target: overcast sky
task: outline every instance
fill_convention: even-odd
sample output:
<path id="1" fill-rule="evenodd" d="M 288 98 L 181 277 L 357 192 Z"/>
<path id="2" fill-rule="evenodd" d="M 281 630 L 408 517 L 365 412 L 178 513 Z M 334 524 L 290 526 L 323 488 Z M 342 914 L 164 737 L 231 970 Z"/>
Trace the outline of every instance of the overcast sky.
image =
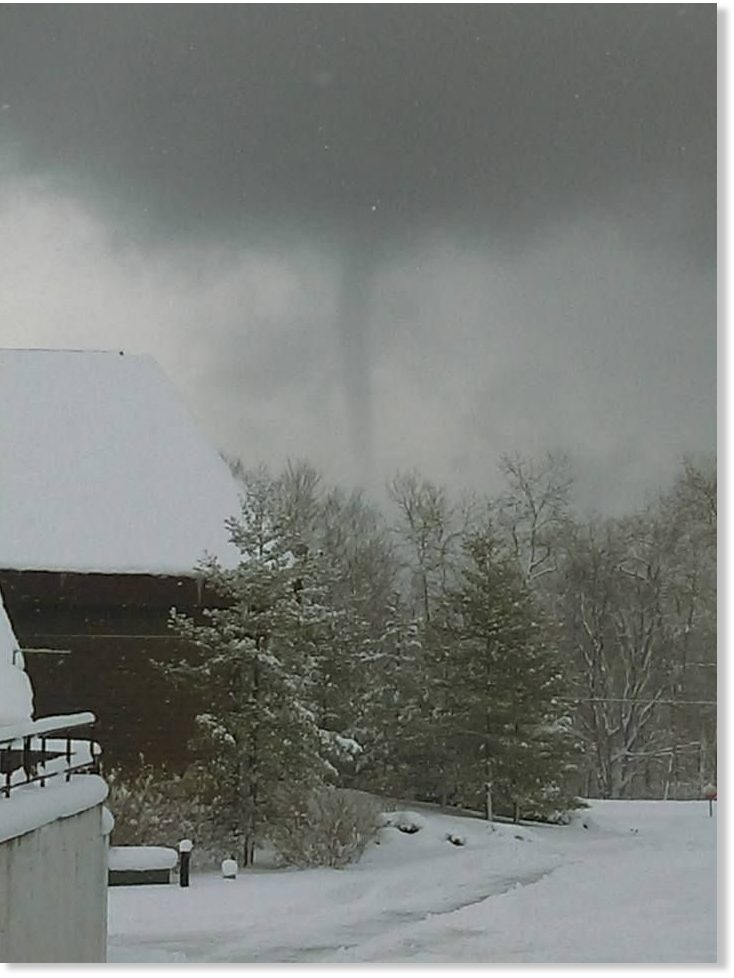
<path id="1" fill-rule="evenodd" d="M 217 447 L 250 463 L 306 456 L 335 481 L 380 484 L 397 468 L 417 467 L 449 485 L 493 490 L 499 453 L 565 450 L 577 469 L 579 503 L 613 512 L 636 504 L 670 478 L 682 454 L 716 448 L 716 5 L 135 5 L 0 5 L 0 340 L 4 346 L 96 347 L 149 353 L 157 358 Z"/>

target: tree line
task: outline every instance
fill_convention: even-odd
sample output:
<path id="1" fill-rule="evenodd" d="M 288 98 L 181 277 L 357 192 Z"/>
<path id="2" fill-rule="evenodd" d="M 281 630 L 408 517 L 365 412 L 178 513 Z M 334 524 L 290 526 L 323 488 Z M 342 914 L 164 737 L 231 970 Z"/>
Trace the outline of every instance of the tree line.
<path id="1" fill-rule="evenodd" d="M 242 844 L 246 862 L 269 824 L 297 816 L 314 786 L 335 784 L 404 799 L 417 798 L 514 817 L 557 817 L 575 806 L 579 795 L 610 797 L 691 797 L 716 776 L 716 463 L 685 461 L 673 484 L 640 511 L 618 518 L 582 517 L 573 510 L 571 469 L 564 457 L 549 455 L 541 459 L 502 458 L 503 490 L 492 497 L 454 496 L 417 472 L 400 473 L 389 483 L 389 507 L 378 507 L 361 493 L 328 485 L 308 463 L 293 463 L 277 474 L 232 463 L 243 488 L 242 509 L 228 527 L 243 559 L 233 571 L 211 560 L 199 568 L 206 584 L 225 600 L 196 620 L 174 613 L 171 626 L 193 649 L 188 659 L 168 668 L 172 680 L 199 691 L 198 736 L 192 748 L 200 793 Z"/>

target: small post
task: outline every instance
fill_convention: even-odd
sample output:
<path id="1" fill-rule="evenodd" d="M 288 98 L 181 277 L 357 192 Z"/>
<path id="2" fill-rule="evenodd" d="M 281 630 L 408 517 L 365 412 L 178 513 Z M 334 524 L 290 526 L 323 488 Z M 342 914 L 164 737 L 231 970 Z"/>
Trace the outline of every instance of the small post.
<path id="1" fill-rule="evenodd" d="M 45 742 L 42 742 L 43 746 L 42 749 L 43 751 L 42 760 L 40 764 L 41 769 L 41 773 L 39 785 L 41 788 L 45 787 L 46 782 L 45 771 Z"/>
<path id="2" fill-rule="evenodd" d="M 190 873 L 190 862 L 193 845 L 192 841 L 188 839 L 184 839 L 179 842 L 178 849 L 180 856 L 180 867 L 179 878 L 180 888 L 189 887 Z"/>
<path id="3" fill-rule="evenodd" d="M 493 819 L 492 781 L 487 781 L 484 786 L 485 788 L 485 816 L 491 831 L 495 831 Z"/>

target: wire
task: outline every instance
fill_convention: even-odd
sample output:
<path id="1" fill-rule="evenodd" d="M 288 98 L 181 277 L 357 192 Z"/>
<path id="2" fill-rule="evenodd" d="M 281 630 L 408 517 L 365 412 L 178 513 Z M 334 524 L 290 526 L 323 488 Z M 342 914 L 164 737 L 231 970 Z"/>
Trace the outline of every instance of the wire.
<path id="1" fill-rule="evenodd" d="M 571 697 L 557 697 L 558 701 L 562 702 L 581 703 L 630 703 L 646 705 L 652 704 L 671 705 L 704 705 L 717 706 L 717 700 L 691 700 L 669 699 L 644 699 L 620 697 L 575 698 Z"/>

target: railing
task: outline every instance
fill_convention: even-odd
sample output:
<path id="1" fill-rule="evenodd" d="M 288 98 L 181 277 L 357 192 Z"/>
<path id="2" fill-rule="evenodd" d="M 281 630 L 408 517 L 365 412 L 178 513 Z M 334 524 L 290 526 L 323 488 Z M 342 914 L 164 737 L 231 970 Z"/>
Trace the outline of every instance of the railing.
<path id="1" fill-rule="evenodd" d="M 93 713 L 85 712 L 71 715 L 50 717 L 0 727 L 0 797 L 9 798 L 12 790 L 23 785 L 37 783 L 43 788 L 49 779 L 63 776 L 68 783 L 74 773 L 98 773 L 101 748 L 92 739 L 80 739 L 75 735 L 86 728 L 91 728 L 96 720 Z"/>

